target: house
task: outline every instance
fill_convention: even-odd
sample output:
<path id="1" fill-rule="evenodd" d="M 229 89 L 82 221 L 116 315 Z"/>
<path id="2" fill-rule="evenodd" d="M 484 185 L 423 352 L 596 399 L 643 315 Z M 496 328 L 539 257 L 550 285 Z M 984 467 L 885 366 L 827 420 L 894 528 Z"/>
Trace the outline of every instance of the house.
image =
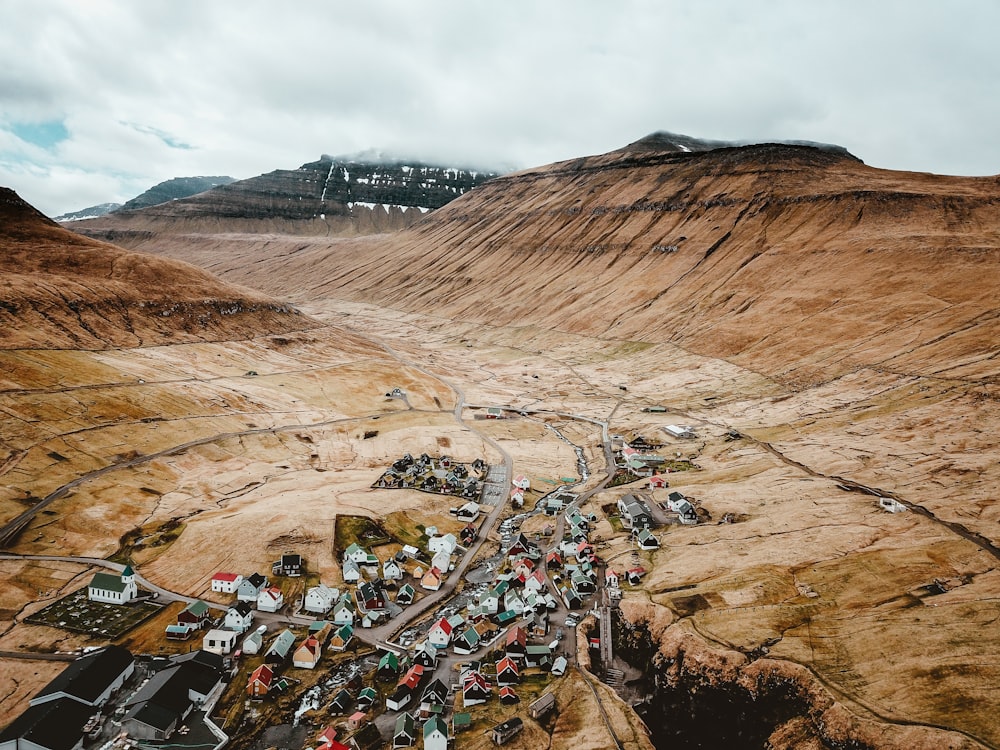
<path id="1" fill-rule="evenodd" d="M 295 637 L 291 630 L 285 629 L 277 636 L 265 654 L 264 661 L 269 664 L 282 664 L 288 659 L 295 641 Z"/>
<path id="2" fill-rule="evenodd" d="M 496 407 L 488 407 L 486 410 L 486 415 L 485 415 L 487 419 L 499 419 L 503 418 L 503 409 Z"/>
<path id="3" fill-rule="evenodd" d="M 386 681 L 396 679 L 399 673 L 400 664 L 398 655 L 394 652 L 388 650 L 380 659 L 376 671 L 376 675 L 379 680 Z"/>
<path id="4" fill-rule="evenodd" d="M 582 604 L 582 599 L 579 593 L 571 586 L 564 585 L 559 588 L 559 593 L 563 601 L 567 608 L 573 610 L 581 608 Z"/>
<path id="5" fill-rule="evenodd" d="M 637 536 L 636 541 L 639 548 L 646 551 L 656 549 L 659 547 L 659 540 L 647 529 L 643 529 Z"/>
<path id="6" fill-rule="evenodd" d="M 254 611 L 252 607 L 248 602 L 242 601 L 238 601 L 233 605 L 227 611 L 223 621 L 223 628 L 234 631 L 237 633 L 244 633 L 252 627 L 254 616 Z"/>
<path id="7" fill-rule="evenodd" d="M 451 555 L 443 549 L 435 553 L 431 561 L 431 567 L 436 568 L 441 572 L 443 577 L 451 567 Z"/>
<path id="8" fill-rule="evenodd" d="M 211 613 L 208 606 L 204 601 L 197 600 L 188 604 L 177 616 L 177 624 L 181 626 L 186 626 L 192 629 L 200 629 L 206 627 L 211 621 Z"/>
<path id="9" fill-rule="evenodd" d="M 393 580 L 401 580 L 404 574 L 402 568 L 398 562 L 392 558 L 390 558 L 383 563 L 383 578 L 388 581 Z"/>
<path id="10" fill-rule="evenodd" d="M 558 676 L 562 676 L 565 672 L 568 666 L 568 662 L 566 658 L 560 655 L 553 662 L 551 669 L 551 674 Z"/>
<path id="11" fill-rule="evenodd" d="M 666 477 L 660 474 L 655 474 L 649 478 L 649 490 L 660 489 L 669 487 L 669 483 Z"/>
<path id="12" fill-rule="evenodd" d="M 273 670 L 266 664 L 262 664 L 253 671 L 249 678 L 246 690 L 248 694 L 251 698 L 260 698 L 267 694 L 270 690 L 274 675 Z"/>
<path id="13" fill-rule="evenodd" d="M 236 593 L 239 586 L 243 579 L 243 575 L 227 572 L 218 572 L 211 578 L 211 591 L 232 594 Z"/>
<path id="14" fill-rule="evenodd" d="M 626 464 L 626 468 L 630 474 L 640 477 L 649 477 L 653 475 L 654 471 L 652 467 L 648 465 L 645 461 L 637 457 L 633 457 L 628 460 Z"/>
<path id="15" fill-rule="evenodd" d="M 636 567 L 631 569 L 630 569 L 625 573 L 628 583 L 632 585 L 638 585 L 641 581 L 642 576 L 646 575 L 646 570 L 641 567 Z"/>
<path id="16" fill-rule="evenodd" d="M 463 674 L 462 678 L 463 688 L 463 702 L 465 707 L 468 707 L 484 703 L 489 699 L 491 690 L 489 684 L 480 672 L 473 670 L 469 670 Z"/>
<path id="17" fill-rule="evenodd" d="M 263 589 L 258 596 L 257 603 L 258 610 L 265 612 L 277 612 L 284 606 L 284 598 L 281 589 L 276 587 L 269 587 Z"/>
<path id="18" fill-rule="evenodd" d="M 520 699 L 512 687 L 508 686 L 500 687 L 499 696 L 500 702 L 506 705 L 510 705 L 518 703 Z"/>
<path id="19" fill-rule="evenodd" d="M 692 427 L 688 426 L 671 424 L 663 427 L 664 432 L 675 438 L 682 439 L 692 439 L 697 436 Z"/>
<path id="20" fill-rule="evenodd" d="M 82 750 L 84 741 L 84 730 L 94 710 L 90 707 L 68 698 L 62 698 L 40 704 L 31 706 L 17 717 L 7 728 L 0 733 L 0 749 L 5 750 Z M 4 721 L 10 720 L 10 716 L 5 716 Z"/>
<path id="21" fill-rule="evenodd" d="M 348 592 L 345 592 L 334 607 L 333 612 L 333 622 L 339 625 L 349 624 L 353 625 L 355 616 L 355 606 L 354 601 Z"/>
<path id="22" fill-rule="evenodd" d="M 667 504 L 669 510 L 678 514 L 681 524 L 693 525 L 697 523 L 698 519 L 696 511 L 688 499 L 678 492 L 671 492 L 668 497 Z"/>
<path id="23" fill-rule="evenodd" d="M 361 576 L 360 565 L 352 559 L 346 559 L 342 567 L 342 577 L 345 583 L 355 583 L 359 581 Z"/>
<path id="24" fill-rule="evenodd" d="M 321 583 L 308 589 L 304 599 L 303 609 L 308 612 L 324 615 L 334 606 L 340 595 L 339 590 Z"/>
<path id="25" fill-rule="evenodd" d="M 460 532 L 460 538 L 461 544 L 467 547 L 473 543 L 478 537 L 478 531 L 474 524 L 468 523 Z"/>
<path id="26" fill-rule="evenodd" d="M 476 651 L 481 644 L 481 636 L 474 626 L 469 624 L 452 638 L 452 645 L 456 654 L 467 655 Z"/>
<path id="27" fill-rule="evenodd" d="M 432 567 L 427 573 L 422 576 L 420 584 L 423 589 L 434 591 L 439 590 L 442 583 L 442 575 L 440 569 L 436 567 Z"/>
<path id="28" fill-rule="evenodd" d="M 375 704 L 378 698 L 378 694 L 373 687 L 365 687 L 358 693 L 357 704 L 359 709 L 368 711 Z"/>
<path id="29" fill-rule="evenodd" d="M 607 568 L 605 575 L 605 585 L 610 588 L 619 588 L 619 574 L 612 568 Z"/>
<path id="30" fill-rule="evenodd" d="M 243 579 L 237 587 L 237 599 L 243 601 L 256 602 L 261 591 L 268 585 L 268 581 L 266 577 L 258 573 L 253 573 L 248 577 Z"/>
<path id="31" fill-rule="evenodd" d="M 512 490 L 510 497 L 510 502 L 514 508 L 519 508 L 523 507 L 524 501 L 524 495 L 522 491 L 518 490 Z"/>
<path id="32" fill-rule="evenodd" d="M 52 701 L 67 699 L 86 706 L 95 707 L 103 706 L 114 693 L 118 691 L 134 672 L 134 658 L 127 649 L 114 645 L 110 645 L 100 650 L 89 653 L 73 661 L 30 700 L 30 705 L 35 706 Z"/>
<path id="33" fill-rule="evenodd" d="M 408 583 L 401 586 L 396 595 L 395 603 L 401 606 L 405 606 L 411 604 L 415 597 L 416 593 L 413 587 Z"/>
<path id="34" fill-rule="evenodd" d="M 355 593 L 355 598 L 360 612 L 364 613 L 383 610 L 386 605 L 385 594 L 381 586 L 369 582 L 365 582 L 358 587 Z"/>
<path id="35" fill-rule="evenodd" d="M 447 618 L 442 617 L 432 626 L 428 632 L 427 637 L 428 642 L 436 648 L 441 649 L 447 648 L 451 641 L 454 628 Z"/>
<path id="36" fill-rule="evenodd" d="M 317 746 L 317 750 L 325 750 L 323 746 L 328 746 L 336 741 L 337 731 L 333 726 L 328 726 L 317 736 L 316 740 Z"/>
<path id="37" fill-rule="evenodd" d="M 517 684 L 520 680 L 519 669 L 515 661 L 510 656 L 503 656 L 496 664 L 496 680 L 498 686 Z"/>
<path id="38" fill-rule="evenodd" d="M 241 647 L 243 653 L 252 655 L 259 653 L 263 645 L 263 632 L 256 630 L 244 638 Z"/>
<path id="39" fill-rule="evenodd" d="M 512 482 L 512 486 L 523 491 L 526 491 L 530 489 L 530 481 L 525 475 L 522 474 L 515 476 Z"/>
<path id="40" fill-rule="evenodd" d="M 505 655 L 509 657 L 520 659 L 524 657 L 526 648 L 527 636 L 526 631 L 521 626 L 513 626 L 507 633 L 505 647 Z"/>
<path id="41" fill-rule="evenodd" d="M 223 687 L 223 673 L 221 656 L 206 654 L 203 650 L 171 659 L 170 666 L 159 670 L 137 691 L 124 703 L 125 714 L 120 727 L 134 740 L 162 741 L 170 738 L 172 734 L 182 726 L 190 713 L 205 703 Z"/>
<path id="42" fill-rule="evenodd" d="M 460 507 L 456 513 L 456 518 L 461 521 L 470 522 L 477 520 L 481 512 L 480 505 L 473 501 L 471 501 Z"/>
<path id="43" fill-rule="evenodd" d="M 350 710 L 354 703 L 354 699 L 349 690 L 343 687 L 335 696 L 329 705 L 329 712 L 334 715 L 344 715 Z"/>
<path id="44" fill-rule="evenodd" d="M 345 624 L 334 632 L 330 639 L 329 646 L 332 651 L 340 652 L 344 651 L 352 639 L 354 630 L 353 626 L 349 624 Z"/>
<path id="45" fill-rule="evenodd" d="M 440 717 L 432 717 L 423 725 L 424 745 L 424 750 L 448 750 L 448 732 L 446 723 Z"/>
<path id="46" fill-rule="evenodd" d="M 539 719 L 555 708 L 555 695 L 552 693 L 545 693 L 529 705 L 529 715 L 535 719 Z"/>
<path id="47" fill-rule="evenodd" d="M 458 542 L 454 534 L 449 533 L 442 536 L 434 536 L 428 540 L 427 548 L 430 553 L 435 553 L 443 551 L 450 555 L 455 552 Z"/>
<path id="48" fill-rule="evenodd" d="M 116 604 L 125 604 L 136 599 L 138 595 L 138 589 L 135 580 L 135 574 L 130 565 L 126 565 L 119 575 L 99 572 L 94 575 L 88 586 L 88 600 Z"/>
<path id="49" fill-rule="evenodd" d="M 889 513 L 899 513 L 907 510 L 907 506 L 900 502 L 890 497 L 878 497 L 878 506 Z"/>
<path id="50" fill-rule="evenodd" d="M 408 712 L 404 712 L 398 716 L 396 722 L 392 740 L 392 748 L 411 747 L 416 743 L 416 732 L 414 718 L 412 714 Z"/>
<path id="51" fill-rule="evenodd" d="M 470 728 L 472 724 L 472 718 L 470 713 L 466 712 L 454 712 L 452 718 L 452 730 L 455 735 Z"/>
<path id="52" fill-rule="evenodd" d="M 434 645 L 427 641 L 424 641 L 422 646 L 418 646 L 413 655 L 412 660 L 414 664 L 418 664 L 422 666 L 427 670 L 433 670 L 436 668 L 439 651 Z"/>
<path id="53" fill-rule="evenodd" d="M 356 543 L 352 543 L 345 551 L 343 556 L 343 560 L 345 564 L 349 561 L 352 561 L 358 565 L 366 565 L 369 557 L 369 552 Z"/>
<path id="54" fill-rule="evenodd" d="M 617 504 L 623 524 L 626 528 L 634 530 L 645 528 L 651 528 L 654 524 L 652 512 L 646 502 L 634 495 L 627 494 L 620 497 Z"/>
<path id="55" fill-rule="evenodd" d="M 404 545 L 401 550 L 405 557 L 412 559 L 416 559 L 419 554 L 419 550 L 417 547 L 410 545 Z"/>
<path id="56" fill-rule="evenodd" d="M 523 533 L 519 533 L 513 539 L 507 550 L 506 554 L 508 558 L 512 558 L 520 556 L 530 555 L 534 555 L 536 551 L 535 545 L 531 543 Z"/>
<path id="57" fill-rule="evenodd" d="M 302 555 L 296 555 L 289 552 L 282 555 L 280 560 L 276 560 L 271 565 L 271 575 L 282 576 L 287 576 L 290 578 L 296 578 L 301 575 L 305 568 L 305 564 L 302 560 Z"/>
<path id="58" fill-rule="evenodd" d="M 397 685 L 395 690 L 386 698 L 386 706 L 387 710 L 399 710 L 410 703 L 419 687 L 424 671 L 420 665 L 413 665 L 400 680 Z"/>
<path id="59" fill-rule="evenodd" d="M 524 659 L 526 667 L 545 667 L 550 663 L 552 650 L 548 645 L 527 645 Z"/>
<path id="60" fill-rule="evenodd" d="M 523 721 L 518 717 L 514 717 L 494 727 L 492 731 L 492 739 L 496 745 L 503 745 L 523 730 Z"/>
<path id="61" fill-rule="evenodd" d="M 450 691 L 447 685 L 439 679 L 435 679 L 425 687 L 421 697 L 421 713 L 428 716 L 432 711 L 432 706 L 441 706 L 445 704 L 449 695 Z"/>
<path id="62" fill-rule="evenodd" d="M 375 722 L 369 722 L 361 726 L 350 739 L 350 743 L 353 750 L 381 750 L 384 746 L 384 741 Z"/>
<path id="63" fill-rule="evenodd" d="M 234 650 L 240 632 L 232 630 L 216 629 L 212 629 L 204 636 L 202 648 L 206 651 L 219 654 L 229 654 Z"/>
<path id="64" fill-rule="evenodd" d="M 293 667 L 312 669 L 319 663 L 322 653 L 322 647 L 320 642 L 315 636 L 308 636 L 298 647 L 293 654 Z"/>
<path id="65" fill-rule="evenodd" d="M 558 569 L 562 567 L 563 563 L 563 559 L 561 553 L 557 550 L 551 550 L 546 556 L 546 566 L 550 569 Z"/>

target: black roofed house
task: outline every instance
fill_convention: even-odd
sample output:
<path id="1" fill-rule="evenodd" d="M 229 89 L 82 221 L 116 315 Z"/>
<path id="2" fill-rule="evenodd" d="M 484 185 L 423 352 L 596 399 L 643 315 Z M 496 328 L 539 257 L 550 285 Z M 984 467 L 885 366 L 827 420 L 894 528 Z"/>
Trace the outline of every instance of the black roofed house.
<path id="1" fill-rule="evenodd" d="M 338 692 L 329 705 L 329 712 L 335 715 L 346 715 L 354 703 L 354 698 L 348 689 L 344 688 Z"/>
<path id="2" fill-rule="evenodd" d="M 69 698 L 62 697 L 31 706 L 19 716 L 4 730 L 0 733 L 0 750 L 79 750 L 83 747 L 84 735 L 83 730 L 89 719 L 95 712 L 95 708 L 78 702 Z"/>
<path id="3" fill-rule="evenodd" d="M 439 679 L 434 679 L 423 691 L 421 699 L 421 704 L 425 704 L 428 706 L 435 704 L 444 704 L 449 694 L 449 688 Z"/>
<path id="4" fill-rule="evenodd" d="M 205 703 L 211 694 L 222 685 L 222 672 L 211 664 L 219 663 L 209 658 L 201 659 L 196 653 L 174 660 L 172 665 L 158 672 L 124 704 L 127 712 L 121 726 L 133 739 L 166 740 L 180 727 L 191 712 Z"/>
<path id="5" fill-rule="evenodd" d="M 129 651 L 119 646 L 111 645 L 103 649 L 83 656 L 72 663 L 31 699 L 31 705 L 37 705 L 62 698 L 69 698 L 87 706 L 101 706 L 118 690 L 134 672 L 134 659 Z"/>
<path id="6" fill-rule="evenodd" d="M 521 731 L 523 730 L 523 722 L 519 717 L 514 717 L 494 727 L 492 731 L 492 738 L 495 744 L 501 745 L 506 743 Z"/>
<path id="7" fill-rule="evenodd" d="M 304 563 L 300 554 L 284 553 L 280 559 L 272 564 L 272 574 L 293 577 L 297 577 L 302 575 L 304 567 Z"/>
<path id="8" fill-rule="evenodd" d="M 241 581 L 237 588 L 237 599 L 241 601 L 256 602 L 261 591 L 267 586 L 268 582 L 267 578 L 261 574 L 255 572 Z"/>

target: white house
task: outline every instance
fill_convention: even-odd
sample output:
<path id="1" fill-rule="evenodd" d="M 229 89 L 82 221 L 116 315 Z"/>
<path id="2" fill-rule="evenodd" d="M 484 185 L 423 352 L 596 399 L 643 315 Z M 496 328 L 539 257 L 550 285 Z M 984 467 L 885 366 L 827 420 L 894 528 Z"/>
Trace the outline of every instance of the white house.
<path id="1" fill-rule="evenodd" d="M 243 576 L 239 574 L 227 572 L 218 572 L 211 578 L 211 591 L 232 594 L 236 593 L 239 586 L 243 580 Z"/>
<path id="2" fill-rule="evenodd" d="M 441 550 L 434 554 L 431 564 L 432 568 L 435 567 L 444 574 L 450 569 L 451 561 L 451 554 L 444 550 Z"/>
<path id="3" fill-rule="evenodd" d="M 125 604 L 135 599 L 138 593 L 134 572 L 130 565 L 126 565 L 120 575 L 99 572 L 94 575 L 88 587 L 88 600 L 116 604 Z"/>
<path id="4" fill-rule="evenodd" d="M 262 590 L 259 595 L 257 601 L 257 606 L 258 610 L 266 612 L 278 612 L 284 604 L 283 594 L 280 588 L 273 587 L 269 587 Z"/>
<path id="5" fill-rule="evenodd" d="M 401 567 L 393 558 L 388 558 L 383 564 L 383 578 L 386 580 L 401 580 L 403 577 L 403 571 Z"/>
<path id="6" fill-rule="evenodd" d="M 451 640 L 453 631 L 453 627 L 447 618 L 442 617 L 432 626 L 427 635 L 427 641 L 436 648 L 440 649 L 447 648 Z"/>
<path id="7" fill-rule="evenodd" d="M 239 635 L 236 631 L 231 630 L 213 629 L 206 634 L 203 639 L 203 650 L 218 654 L 228 654 L 232 652 L 234 648 Z"/>
<path id="8" fill-rule="evenodd" d="M 436 716 L 429 719 L 423 726 L 424 744 L 424 750 L 448 750 L 448 737 L 447 724 L 439 717 Z"/>
<path id="9" fill-rule="evenodd" d="M 346 559 L 342 568 L 342 577 L 345 583 L 355 583 L 360 580 L 361 573 L 358 563 L 351 559 Z"/>
<path id="10" fill-rule="evenodd" d="M 454 552 L 458 544 L 457 537 L 453 534 L 449 533 L 442 536 L 436 536 L 429 539 L 427 546 L 429 552 L 433 554 L 444 551 L 450 555 Z"/>
<path id="11" fill-rule="evenodd" d="M 696 434 L 692 427 L 688 426 L 671 424 L 666 426 L 663 428 L 665 432 L 675 438 L 688 439 L 696 437 Z"/>
<path id="12" fill-rule="evenodd" d="M 521 474 L 514 477 L 512 483 L 515 488 L 526 491 L 530 489 L 530 481 L 525 475 Z"/>
<path id="13" fill-rule="evenodd" d="M 605 575 L 605 582 L 607 587 L 612 588 L 619 588 L 619 575 L 613 568 L 607 568 Z"/>
<path id="14" fill-rule="evenodd" d="M 355 608 L 353 600 L 349 593 L 345 593 L 334 607 L 333 614 L 333 621 L 339 625 L 353 625 L 355 616 Z"/>
<path id="15" fill-rule="evenodd" d="M 345 551 L 343 557 L 345 564 L 349 559 L 359 565 L 365 564 L 368 558 L 369 553 L 366 550 L 356 543 L 352 543 Z"/>
<path id="16" fill-rule="evenodd" d="M 246 632 L 252 625 L 254 614 L 254 610 L 248 602 L 238 601 L 236 604 L 228 609 L 225 616 L 223 626 L 225 629 L 240 633 Z"/>
<path id="17" fill-rule="evenodd" d="M 321 583 L 308 589 L 305 597 L 303 606 L 305 611 L 320 614 L 324 614 L 332 608 L 338 599 L 340 594 L 339 590 Z"/>
<path id="18" fill-rule="evenodd" d="M 455 516 L 460 520 L 466 522 L 471 522 L 476 520 L 480 514 L 480 505 L 472 500 L 458 509 Z"/>
<path id="19" fill-rule="evenodd" d="M 254 631 L 245 637 L 242 643 L 242 649 L 245 654 L 258 654 L 263 644 L 263 633 L 259 629 Z"/>

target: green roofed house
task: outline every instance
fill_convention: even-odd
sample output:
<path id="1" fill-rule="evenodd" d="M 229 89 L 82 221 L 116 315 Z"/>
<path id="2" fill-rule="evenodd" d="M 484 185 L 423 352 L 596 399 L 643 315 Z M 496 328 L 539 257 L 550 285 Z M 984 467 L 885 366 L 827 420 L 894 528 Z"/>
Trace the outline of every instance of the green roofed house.
<path id="1" fill-rule="evenodd" d="M 453 735 L 471 728 L 472 723 L 472 718 L 471 713 L 465 712 L 455 712 L 452 717 Z"/>
<path id="2" fill-rule="evenodd" d="M 393 736 L 393 748 L 410 747 L 416 743 L 416 733 L 414 717 L 410 712 L 403 712 L 397 719 Z"/>
<path id="3" fill-rule="evenodd" d="M 448 746 L 448 731 L 447 726 L 441 718 L 435 716 L 426 721 L 423 727 L 424 745 L 425 750 L 447 750 Z"/>
<path id="4" fill-rule="evenodd" d="M 126 565 L 120 575 L 100 572 L 95 574 L 88 587 L 88 600 L 116 604 L 125 604 L 137 598 L 138 590 L 135 581 L 135 574 L 130 565 Z"/>

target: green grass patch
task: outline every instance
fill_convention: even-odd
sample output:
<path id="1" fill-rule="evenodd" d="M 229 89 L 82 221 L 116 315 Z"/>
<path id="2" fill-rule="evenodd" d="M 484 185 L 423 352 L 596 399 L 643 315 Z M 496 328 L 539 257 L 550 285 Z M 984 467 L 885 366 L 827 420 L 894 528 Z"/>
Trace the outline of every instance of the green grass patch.
<path id="1" fill-rule="evenodd" d="M 337 559 L 341 558 L 344 552 L 351 544 L 356 543 L 365 548 L 370 548 L 390 543 L 395 540 L 378 521 L 366 516 L 338 514 L 335 518 L 334 545 L 334 554 Z"/>

